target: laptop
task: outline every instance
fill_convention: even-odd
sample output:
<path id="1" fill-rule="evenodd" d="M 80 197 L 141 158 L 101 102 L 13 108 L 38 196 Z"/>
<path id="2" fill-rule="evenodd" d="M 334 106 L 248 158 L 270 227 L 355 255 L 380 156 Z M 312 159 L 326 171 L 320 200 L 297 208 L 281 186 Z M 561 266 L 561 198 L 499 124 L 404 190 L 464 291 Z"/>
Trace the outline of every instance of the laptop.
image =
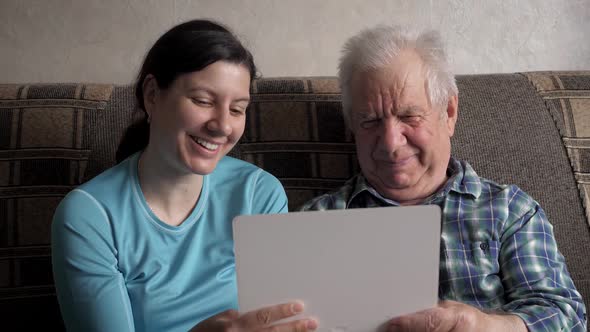
<path id="1" fill-rule="evenodd" d="M 301 212 L 283 214 L 238 216 L 233 221 L 233 231 L 239 307 L 241 313 L 271 305 L 296 300 L 304 301 L 306 307 L 301 317 L 315 317 L 319 323 L 318 331 L 353 332 L 376 331 L 394 317 L 437 306 L 438 297 L 438 282 L 441 215 L 438 205 L 422 206 L 384 207 L 359 209 Z"/>

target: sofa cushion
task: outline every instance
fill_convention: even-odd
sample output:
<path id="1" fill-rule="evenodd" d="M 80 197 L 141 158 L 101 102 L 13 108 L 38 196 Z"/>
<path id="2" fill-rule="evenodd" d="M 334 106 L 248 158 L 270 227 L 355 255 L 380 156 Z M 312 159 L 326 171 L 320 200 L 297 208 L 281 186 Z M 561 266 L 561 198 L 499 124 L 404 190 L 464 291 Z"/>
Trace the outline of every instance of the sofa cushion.
<path id="1" fill-rule="evenodd" d="M 559 130 L 570 160 L 585 208 L 587 218 L 590 223 L 590 71 L 578 71 L 574 72 L 534 72 L 526 74 L 544 100 Z"/>
<path id="2" fill-rule="evenodd" d="M 248 111 L 245 133 L 238 147 L 240 157 L 261 167 L 278 177 L 284 186 L 289 198 L 289 209 L 294 209 L 313 197 L 323 193 L 340 185 L 359 169 L 351 133 L 345 127 L 341 112 L 340 93 L 337 78 L 285 78 L 261 79 L 254 82 L 252 89 L 252 102 Z"/>
<path id="3" fill-rule="evenodd" d="M 578 226 L 572 229 L 560 243 L 569 262 L 574 262 L 574 266 L 569 267 L 573 275 L 578 276 L 574 280 L 585 301 L 587 310 L 590 309 L 590 262 L 588 258 L 589 246 L 588 226 L 590 226 L 590 71 L 577 71 L 573 72 L 563 71 L 557 72 L 530 72 L 525 74 L 544 101 L 558 129 L 569 159 L 579 191 L 580 198 L 585 209 L 587 227 Z"/>
<path id="4" fill-rule="evenodd" d="M 107 85 L 56 84 L 51 85 L 0 85 L 0 221 L 0 302 L 3 306 L 3 313 L 13 310 L 18 303 L 55 303 L 50 254 L 50 228 L 53 211 L 64 195 L 83 181 L 91 152 L 88 135 L 86 131 L 88 114 L 104 111 L 114 87 Z"/>
<path id="5" fill-rule="evenodd" d="M 550 111 L 526 76 L 519 74 L 489 74 L 485 75 L 462 75 L 457 77 L 459 89 L 459 119 L 455 135 L 452 140 L 453 155 L 471 163 L 479 175 L 503 183 L 516 184 L 540 202 L 554 228 L 559 247 L 566 258 L 574 281 L 590 308 L 590 278 L 588 274 L 590 263 L 586 256 L 590 249 L 590 230 L 576 181 L 585 179 L 578 171 L 574 177 L 565 147 Z M 345 127 L 341 113 L 340 94 L 337 78 L 311 78 L 299 77 L 262 79 L 255 82 L 246 130 L 239 148 L 243 158 L 264 168 L 279 178 L 288 193 L 290 210 L 296 208 L 312 197 L 336 188 L 358 171 L 353 137 Z M 577 111 L 578 129 L 590 123 L 586 116 Z M 587 82 L 579 78 L 571 83 L 580 88 L 586 87 Z M 578 165 L 590 165 L 586 158 L 580 155 Z M 585 105 L 583 101 L 577 100 L 575 105 Z M 572 151 L 571 139 L 567 144 Z"/>

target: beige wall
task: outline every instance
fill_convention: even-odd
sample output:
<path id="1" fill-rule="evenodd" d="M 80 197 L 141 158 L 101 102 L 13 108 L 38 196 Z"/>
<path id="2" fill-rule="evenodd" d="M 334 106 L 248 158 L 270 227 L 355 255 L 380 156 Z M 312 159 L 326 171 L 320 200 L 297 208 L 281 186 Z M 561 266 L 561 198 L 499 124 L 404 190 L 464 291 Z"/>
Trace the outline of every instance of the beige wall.
<path id="1" fill-rule="evenodd" d="M 340 46 L 347 37 L 364 27 L 379 23 L 412 24 L 440 29 L 450 49 L 450 56 L 457 73 L 481 73 L 538 70 L 565 70 L 590 69 L 590 0 L 298 0 L 39 0 L 0 0 L 0 82 L 110 82 L 123 84 L 131 82 L 147 49 L 161 33 L 176 23 L 193 18 L 202 17 L 217 19 L 233 28 L 251 49 L 264 76 L 335 75 Z"/>

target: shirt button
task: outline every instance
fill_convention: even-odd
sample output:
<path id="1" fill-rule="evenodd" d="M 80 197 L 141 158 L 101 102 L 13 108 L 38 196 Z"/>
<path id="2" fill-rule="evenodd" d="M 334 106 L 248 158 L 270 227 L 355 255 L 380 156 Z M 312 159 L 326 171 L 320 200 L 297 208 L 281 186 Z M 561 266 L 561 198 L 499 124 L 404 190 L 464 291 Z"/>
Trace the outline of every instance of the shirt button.
<path id="1" fill-rule="evenodd" d="M 486 241 L 485 243 L 481 243 L 480 246 L 481 250 L 486 251 L 489 249 L 489 245 Z"/>

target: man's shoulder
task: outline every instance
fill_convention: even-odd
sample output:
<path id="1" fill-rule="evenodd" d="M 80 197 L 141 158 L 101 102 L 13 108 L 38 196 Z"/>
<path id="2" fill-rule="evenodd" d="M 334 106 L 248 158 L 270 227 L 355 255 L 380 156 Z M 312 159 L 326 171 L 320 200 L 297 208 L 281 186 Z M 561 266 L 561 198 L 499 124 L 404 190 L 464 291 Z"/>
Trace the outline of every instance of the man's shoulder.
<path id="1" fill-rule="evenodd" d="M 520 190 L 520 188 L 513 184 L 504 184 L 494 180 L 488 178 L 482 177 L 478 177 L 479 182 L 481 186 L 482 194 L 490 196 L 495 196 L 499 194 L 508 192 L 513 191 Z"/>
<path id="2" fill-rule="evenodd" d="M 515 184 L 503 184 L 493 180 L 486 178 L 481 177 L 479 178 L 482 188 L 482 198 L 495 199 L 520 200 L 524 200 L 531 203 L 534 199 L 517 185 Z"/>
<path id="3" fill-rule="evenodd" d="M 470 193 L 477 192 L 477 195 L 471 195 L 472 202 L 473 207 L 494 206 L 497 208 L 503 207 L 517 214 L 521 214 L 532 209 L 536 209 L 540 207 L 538 202 L 531 196 L 516 184 L 503 184 L 497 181 L 478 176 L 468 163 L 463 163 L 465 167 L 465 176 L 462 185 L 466 187 L 470 185 L 464 182 L 477 182 L 478 189 Z"/>
<path id="4" fill-rule="evenodd" d="M 355 188 L 356 181 L 359 175 L 356 175 L 344 183 L 341 187 L 313 198 L 302 205 L 298 210 L 301 211 L 315 211 L 322 210 L 345 209 L 350 198 Z"/>

